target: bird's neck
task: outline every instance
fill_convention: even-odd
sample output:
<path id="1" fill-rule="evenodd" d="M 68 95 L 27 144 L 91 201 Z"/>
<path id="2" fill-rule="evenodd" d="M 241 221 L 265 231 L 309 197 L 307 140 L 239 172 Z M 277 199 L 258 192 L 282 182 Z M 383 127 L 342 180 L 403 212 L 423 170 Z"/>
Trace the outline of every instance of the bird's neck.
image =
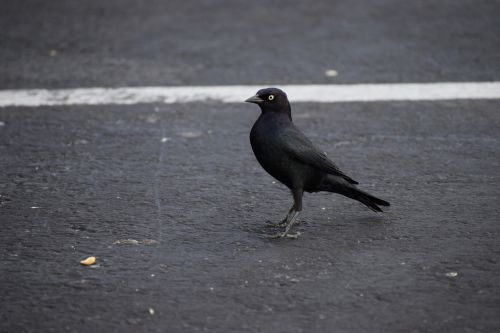
<path id="1" fill-rule="evenodd" d="M 287 101 L 285 109 L 289 119 L 290 119 L 291 122 L 292 120 L 291 111 L 291 107 L 289 103 Z"/>
<path id="2" fill-rule="evenodd" d="M 261 108 L 262 114 L 261 112 L 262 115 L 266 114 L 273 115 L 273 117 L 282 117 L 286 116 L 291 122 L 292 120 L 291 111 L 291 107 L 289 103 L 287 101 L 286 105 L 280 105 L 279 108 Z"/>

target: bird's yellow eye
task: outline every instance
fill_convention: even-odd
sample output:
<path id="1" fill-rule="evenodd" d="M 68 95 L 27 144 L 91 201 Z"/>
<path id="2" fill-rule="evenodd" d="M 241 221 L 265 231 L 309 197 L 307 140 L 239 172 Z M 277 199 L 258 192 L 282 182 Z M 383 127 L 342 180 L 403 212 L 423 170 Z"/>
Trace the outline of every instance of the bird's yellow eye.
<path id="1" fill-rule="evenodd" d="M 270 101 L 274 100 L 274 95 L 269 95 L 268 98 L 269 102 Z"/>

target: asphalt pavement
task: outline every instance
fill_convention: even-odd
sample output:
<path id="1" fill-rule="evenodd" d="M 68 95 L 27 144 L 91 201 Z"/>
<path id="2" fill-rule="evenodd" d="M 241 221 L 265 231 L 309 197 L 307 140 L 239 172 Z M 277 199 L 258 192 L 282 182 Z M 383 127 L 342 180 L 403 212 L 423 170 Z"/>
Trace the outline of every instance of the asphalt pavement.
<path id="1" fill-rule="evenodd" d="M 280 220 L 291 204 L 290 193 L 261 169 L 251 151 L 248 134 L 259 112 L 254 105 L 207 103 L 0 108 L 0 332 L 494 332 L 500 330 L 500 117 L 498 100 L 452 100 L 448 101 L 352 103 L 292 103 L 294 122 L 364 189 L 392 203 L 384 214 L 373 213 L 361 204 L 335 194 L 306 194 L 299 239 L 267 240 L 266 222 Z M 178 85 L 482 81 L 500 80 L 500 2 L 490 1 L 399 2 L 395 1 L 292 2 L 192 1 L 175 2 L 151 1 L 29 1 L 3 1 L 0 5 L 0 89 Z M 84 268 L 78 261 L 95 255 L 97 264 Z M 325 71 L 335 69 L 338 76 L 325 76 Z"/>

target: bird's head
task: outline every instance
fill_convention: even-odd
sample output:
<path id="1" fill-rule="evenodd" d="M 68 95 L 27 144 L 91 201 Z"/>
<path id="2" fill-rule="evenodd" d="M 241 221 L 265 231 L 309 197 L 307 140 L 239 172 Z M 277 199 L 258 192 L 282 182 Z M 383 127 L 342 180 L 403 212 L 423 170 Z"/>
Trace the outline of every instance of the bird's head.
<path id="1" fill-rule="evenodd" d="M 287 96 L 285 92 L 277 88 L 266 88 L 258 91 L 257 94 L 245 100 L 245 102 L 253 103 L 257 104 L 261 108 L 262 112 L 282 112 L 290 114 L 290 105 Z"/>

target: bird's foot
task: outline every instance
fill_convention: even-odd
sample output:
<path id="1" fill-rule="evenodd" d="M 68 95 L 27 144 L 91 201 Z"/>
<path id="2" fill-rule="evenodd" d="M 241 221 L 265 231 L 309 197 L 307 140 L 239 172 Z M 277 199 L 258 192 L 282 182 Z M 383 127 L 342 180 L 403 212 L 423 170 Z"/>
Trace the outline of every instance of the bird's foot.
<path id="1" fill-rule="evenodd" d="M 266 222 L 268 223 L 264 226 L 267 228 L 272 228 L 285 227 L 287 223 L 287 221 L 282 221 L 278 223 L 273 223 L 269 221 Z"/>
<path id="2" fill-rule="evenodd" d="M 266 223 L 265 227 L 268 228 L 282 228 L 287 226 L 288 221 L 284 220 L 278 223 L 274 223 L 270 221 L 266 221 Z M 297 220 L 294 224 L 294 225 L 303 224 L 308 224 L 301 220 Z"/>
<path id="3" fill-rule="evenodd" d="M 283 232 L 281 233 L 277 233 L 272 235 L 268 235 L 267 238 L 272 239 L 287 238 L 296 239 L 302 234 L 299 232 L 297 232 L 293 234 L 291 233 Z"/>

